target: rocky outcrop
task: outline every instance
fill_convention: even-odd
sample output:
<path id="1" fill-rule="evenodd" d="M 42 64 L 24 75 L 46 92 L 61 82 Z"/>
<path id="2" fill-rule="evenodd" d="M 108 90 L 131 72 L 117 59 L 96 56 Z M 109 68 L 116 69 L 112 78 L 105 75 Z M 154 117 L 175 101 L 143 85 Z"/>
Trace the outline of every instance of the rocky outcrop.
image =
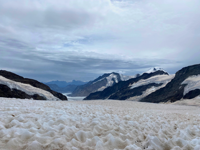
<path id="1" fill-rule="evenodd" d="M 32 79 L 24 78 L 18 75 L 11 72 L 6 71 L 4 70 L 0 70 L 0 76 L 2 76 L 6 78 L 14 81 L 23 83 L 28 84 L 34 87 L 42 89 L 49 92 L 61 100 L 67 100 L 67 97 L 63 95 L 60 93 L 56 92 L 52 90 L 46 85 L 42 83 Z"/>
<path id="2" fill-rule="evenodd" d="M 189 91 L 185 96 L 184 93 L 184 88 L 188 85 L 186 84 L 182 84 L 184 80 L 185 80 L 190 77 L 195 75 L 199 75 L 200 73 L 200 64 L 196 64 L 198 65 L 194 65 L 183 68 L 176 73 L 174 78 L 164 87 L 152 93 L 140 100 L 142 102 L 150 102 L 154 103 L 167 102 L 174 102 L 183 98 L 191 99 L 199 95 L 200 95 L 200 90 L 196 89 Z"/>
<path id="3" fill-rule="evenodd" d="M 115 72 L 111 73 L 105 74 L 92 81 L 91 81 L 84 85 L 79 86 L 73 91 L 71 95 L 68 96 L 87 96 L 91 93 L 98 91 L 101 91 L 108 87 L 112 86 L 121 81 L 123 81 L 127 79 L 129 79 L 129 77 L 126 77 L 118 73 L 113 73 Z"/>
<path id="4" fill-rule="evenodd" d="M 183 99 L 192 99 L 200 95 L 200 89 L 197 89 L 190 91 L 185 95 L 184 95 Z"/>
<path id="5" fill-rule="evenodd" d="M 92 93 L 83 100 L 87 100 L 104 99 L 111 99 L 124 100 L 134 96 L 142 95 L 142 92 L 149 88 L 153 86 L 160 86 L 163 84 L 153 84 L 146 85 L 132 89 L 130 89 L 130 86 L 135 83 L 141 80 L 144 80 L 150 78 L 154 76 L 161 75 L 168 75 L 168 73 L 162 70 L 153 70 L 153 71 L 146 73 L 144 73 L 140 75 L 138 75 L 134 78 L 132 78 L 126 81 L 121 81 L 118 83 L 112 86 L 108 87 L 102 91 L 99 91 Z"/>

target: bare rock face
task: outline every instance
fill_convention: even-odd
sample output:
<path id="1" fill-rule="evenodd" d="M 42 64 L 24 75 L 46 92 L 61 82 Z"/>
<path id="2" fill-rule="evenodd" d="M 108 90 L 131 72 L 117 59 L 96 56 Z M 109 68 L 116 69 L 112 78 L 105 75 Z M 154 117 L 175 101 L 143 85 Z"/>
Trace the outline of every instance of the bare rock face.
<path id="1" fill-rule="evenodd" d="M 108 87 L 102 91 L 99 91 L 92 93 L 83 100 L 87 100 L 104 99 L 110 99 L 125 100 L 131 97 L 136 96 L 142 95 L 142 92 L 149 88 L 153 86 L 160 86 L 163 84 L 150 84 L 143 86 L 132 89 L 130 89 L 130 85 L 139 81 L 143 79 L 144 80 L 150 78 L 154 76 L 161 75 L 168 75 L 168 73 L 162 70 L 153 70 L 153 71 L 146 73 L 141 74 L 143 75 L 138 75 L 134 78 L 132 78 L 126 81 L 121 81 L 117 83 L 112 86 Z"/>
<path id="2" fill-rule="evenodd" d="M 179 100 L 183 98 L 184 99 L 191 99 L 199 95 L 200 95 L 200 90 L 198 89 L 192 90 L 185 95 L 184 94 L 184 88 L 188 85 L 186 84 L 182 84 L 182 82 L 191 76 L 198 75 L 200 74 L 200 64 L 196 64 L 198 65 L 194 65 L 183 68 L 177 72 L 174 78 L 164 87 L 160 89 L 140 100 L 142 102 L 150 102 L 155 103 L 166 102 L 171 101 L 169 102 L 174 102 Z"/>
<path id="3" fill-rule="evenodd" d="M 192 99 L 200 95 L 200 89 L 196 89 L 194 90 L 193 90 L 189 92 L 185 95 L 184 95 L 183 99 Z"/>
<path id="4" fill-rule="evenodd" d="M 11 72 L 6 71 L 4 70 L 0 70 L 0 76 L 2 76 L 6 78 L 14 81 L 23 83 L 28 84 L 34 87 L 42 89 L 49 92 L 61 100 L 67 100 L 67 97 L 63 95 L 60 93 L 56 92 L 52 90 L 46 85 L 40 82 L 39 82 L 36 80 L 25 78 L 22 77 L 18 75 Z M 40 99 L 42 97 L 36 96 L 35 95 L 36 99 Z M 4 91 L 6 88 L 7 87 L 4 87 Z M 9 91 L 8 88 L 7 91 Z M 22 92 L 21 95 L 23 95 Z M 26 97 L 25 95 L 24 97 Z M 32 98 L 34 98 L 33 96 Z M 19 91 L 18 92 L 19 94 Z"/>

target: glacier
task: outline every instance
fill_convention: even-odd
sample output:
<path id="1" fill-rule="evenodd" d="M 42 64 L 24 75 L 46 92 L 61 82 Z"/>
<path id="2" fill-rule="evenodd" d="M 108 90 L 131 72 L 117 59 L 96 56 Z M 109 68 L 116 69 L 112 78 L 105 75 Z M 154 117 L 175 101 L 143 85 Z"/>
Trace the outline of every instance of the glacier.
<path id="1" fill-rule="evenodd" d="M 0 98 L 0 149 L 5 150 L 13 149 L 18 150 L 56 150 L 82 150 L 86 149 L 91 150 L 143 150 L 186 150 L 199 150 L 200 146 L 200 107 L 184 106 L 168 104 L 161 104 L 143 103 L 127 101 L 102 100 L 92 101 L 41 101 L 16 99 Z"/>

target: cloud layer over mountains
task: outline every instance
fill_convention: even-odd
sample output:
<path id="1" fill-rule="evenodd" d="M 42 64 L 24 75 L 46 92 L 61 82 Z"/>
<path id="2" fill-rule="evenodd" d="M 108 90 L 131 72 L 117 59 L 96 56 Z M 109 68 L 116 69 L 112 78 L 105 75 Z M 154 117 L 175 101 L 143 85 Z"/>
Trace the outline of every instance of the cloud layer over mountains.
<path id="1" fill-rule="evenodd" d="M 199 63 L 200 47 L 199 41 L 200 39 L 200 22 L 199 18 L 200 14 L 200 0 L 179 0 L 175 1 L 171 0 L 150 0 L 152 1 L 144 0 L 89 0 L 85 1 L 79 0 L 59 0 L 55 1 L 51 0 L 24 0 L 10 1 L 0 0 L 0 59 L 1 69 L 12 71 L 24 76 L 42 81 L 46 81 L 58 79 L 67 81 L 72 79 L 89 80 L 103 73 L 115 71 L 129 75 L 148 70 L 149 67 L 159 66 L 172 73 L 184 66 Z"/>

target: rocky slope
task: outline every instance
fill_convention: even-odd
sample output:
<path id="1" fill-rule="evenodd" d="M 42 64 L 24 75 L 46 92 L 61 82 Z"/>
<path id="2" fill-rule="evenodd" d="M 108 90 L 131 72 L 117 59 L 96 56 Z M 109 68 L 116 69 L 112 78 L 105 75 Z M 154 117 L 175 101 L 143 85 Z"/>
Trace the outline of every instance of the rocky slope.
<path id="1" fill-rule="evenodd" d="M 121 81 L 116 84 L 112 86 L 108 87 L 102 91 L 98 91 L 90 94 L 90 95 L 85 98 L 85 100 L 102 99 L 111 99 L 124 100 L 128 99 L 132 97 L 139 96 L 143 95 L 143 92 L 152 87 L 159 87 L 166 83 L 163 81 L 164 82 L 159 82 L 153 83 L 155 82 L 151 82 L 148 84 L 142 84 L 133 88 L 131 88 L 132 85 L 142 80 L 145 80 L 155 76 L 161 75 L 165 75 L 168 76 L 168 73 L 163 70 L 159 68 L 154 68 L 149 71 L 137 76 L 126 81 Z"/>
<path id="2" fill-rule="evenodd" d="M 21 83 L 31 85 L 33 87 L 38 88 L 34 90 L 41 89 L 50 93 L 54 96 L 61 100 L 67 100 L 67 97 L 63 95 L 60 93 L 56 92 L 52 90 L 47 86 L 44 84 L 32 79 L 24 78 L 18 75 L 11 72 L 6 71 L 4 70 L 0 70 L 0 75 L 2 78 L 2 80 L 1 81 L 5 83 L 4 80 L 11 80 L 6 82 L 8 82 L 12 83 L 14 86 L 19 87 L 18 83 Z M 28 98 L 31 96 L 28 94 L 30 96 L 25 96 L 25 94 L 24 93 L 20 93 L 18 89 L 14 88 L 14 91 L 11 86 L 10 88 L 8 85 L 3 84 L 3 86 L 1 83 L 1 87 L 3 87 L 0 89 L 1 97 L 10 97 L 10 93 L 12 95 L 18 94 L 16 95 L 22 95 L 16 98 Z M 43 96 L 38 96 L 37 93 L 34 97 L 30 97 L 36 99 L 42 99 L 44 98 L 47 99 Z M 24 90 L 26 90 L 25 88 Z M 23 92 L 22 90 L 21 92 Z M 4 79 L 5 78 L 7 79 Z M 14 82 L 11 82 L 12 81 Z"/>
<path id="3" fill-rule="evenodd" d="M 164 102 L 173 102 L 177 101 L 181 99 L 190 99 L 194 98 L 199 95 L 200 95 L 200 76 L 199 78 L 200 72 L 200 64 L 196 64 L 198 65 L 194 65 L 183 68 L 176 73 L 174 78 L 164 87 L 152 93 L 140 100 L 142 102 L 151 102 L 155 103 Z"/>
<path id="4" fill-rule="evenodd" d="M 125 76 L 118 73 L 113 73 L 115 72 L 111 73 L 105 74 L 92 81 L 91 81 L 84 85 L 79 86 L 74 90 L 70 96 L 88 96 L 90 93 L 98 91 L 101 91 L 108 87 L 112 86 L 117 83 L 121 81 L 127 80 L 128 79 L 132 77 Z"/>

